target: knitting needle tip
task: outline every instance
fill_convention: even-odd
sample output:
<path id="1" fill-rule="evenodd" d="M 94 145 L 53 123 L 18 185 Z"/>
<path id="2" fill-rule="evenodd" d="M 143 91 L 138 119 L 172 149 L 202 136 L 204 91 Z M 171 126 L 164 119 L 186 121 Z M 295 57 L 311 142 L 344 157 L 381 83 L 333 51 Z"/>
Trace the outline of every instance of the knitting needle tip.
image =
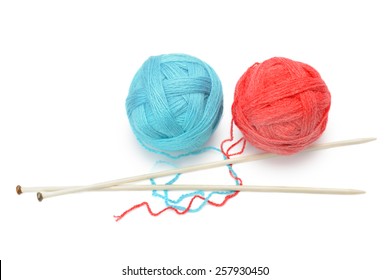
<path id="1" fill-rule="evenodd" d="M 37 195 L 38 202 L 39 200 L 40 202 L 43 200 L 43 196 L 41 192 L 38 192 Z"/>
<path id="2" fill-rule="evenodd" d="M 24 192 L 22 192 L 22 187 L 19 185 L 16 186 L 16 191 L 18 195 L 20 195 Z"/>
<path id="3" fill-rule="evenodd" d="M 350 190 L 349 194 L 365 194 L 366 192 L 362 190 L 350 189 L 349 192 Z"/>
<path id="4" fill-rule="evenodd" d="M 365 143 L 377 140 L 377 138 L 375 137 L 370 137 L 366 138 L 362 138 L 361 140 L 361 143 Z"/>

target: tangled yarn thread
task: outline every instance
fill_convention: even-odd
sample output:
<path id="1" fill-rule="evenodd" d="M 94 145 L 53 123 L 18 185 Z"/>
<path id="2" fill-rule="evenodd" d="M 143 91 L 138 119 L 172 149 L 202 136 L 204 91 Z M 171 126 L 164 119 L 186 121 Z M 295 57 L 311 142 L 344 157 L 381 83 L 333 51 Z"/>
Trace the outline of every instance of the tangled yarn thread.
<path id="1" fill-rule="evenodd" d="M 245 139 L 254 146 L 268 152 L 287 155 L 299 152 L 319 138 L 326 127 L 331 100 L 329 90 L 317 71 L 307 64 L 280 57 L 275 57 L 260 63 L 256 63 L 245 72 L 236 85 L 234 101 L 232 108 L 233 120 L 242 133 Z"/>
<path id="2" fill-rule="evenodd" d="M 175 152 L 180 151 L 194 151 L 202 147 L 210 137 L 219 123 L 223 109 L 223 98 L 221 82 L 213 69 L 206 63 L 192 56 L 181 54 L 170 54 L 166 55 L 153 56 L 146 60 L 135 76 L 131 84 L 126 102 L 127 115 L 133 131 L 140 143 L 146 148 L 153 151 Z"/>

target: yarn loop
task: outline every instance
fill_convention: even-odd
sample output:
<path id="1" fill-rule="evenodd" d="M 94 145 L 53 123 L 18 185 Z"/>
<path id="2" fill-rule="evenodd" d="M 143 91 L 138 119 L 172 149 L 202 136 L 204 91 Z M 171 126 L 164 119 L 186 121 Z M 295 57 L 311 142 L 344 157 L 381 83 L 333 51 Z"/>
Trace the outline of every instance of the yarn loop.
<path id="1" fill-rule="evenodd" d="M 223 99 L 221 82 L 212 68 L 204 62 L 192 56 L 181 54 L 167 54 L 169 55 L 152 56 L 145 62 L 135 75 L 131 84 L 126 102 L 127 115 L 133 131 L 140 143 L 146 148 L 153 151 L 180 152 L 190 152 L 201 148 L 209 139 L 219 123 L 223 109 Z"/>
<path id="2" fill-rule="evenodd" d="M 275 57 L 260 63 L 256 63 L 245 72 L 236 85 L 234 101 L 232 108 L 233 120 L 243 134 L 244 138 L 254 146 L 268 152 L 287 155 L 297 153 L 318 139 L 326 128 L 331 100 L 330 92 L 317 71 L 307 64 L 280 57 Z"/>

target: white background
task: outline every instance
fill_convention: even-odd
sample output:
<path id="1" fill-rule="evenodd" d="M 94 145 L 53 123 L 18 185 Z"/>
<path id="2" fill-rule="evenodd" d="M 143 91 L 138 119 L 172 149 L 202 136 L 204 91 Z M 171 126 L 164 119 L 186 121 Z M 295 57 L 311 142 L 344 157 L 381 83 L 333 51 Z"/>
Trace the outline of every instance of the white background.
<path id="1" fill-rule="evenodd" d="M 132 279 L 121 275 L 121 268 L 143 266 L 151 268 L 180 266 L 213 269 L 217 266 L 269 266 L 270 274 L 267 279 L 390 279 L 389 263 L 390 257 L 389 225 L 390 199 L 388 172 L 389 142 L 389 45 L 388 29 L 390 22 L 386 1 L 322 1 L 267 1 L 163 1 L 2 1 L 0 5 L 0 208 L 0 255 L 4 279 Z M 327 128 L 319 142 L 374 136 L 379 139 L 369 144 L 239 165 L 235 168 L 246 184 L 294 185 L 328 187 L 352 187 L 366 190 L 368 194 L 356 196 L 328 196 L 273 194 L 241 194 L 222 208 L 206 207 L 201 213 L 178 216 L 171 211 L 153 219 L 142 207 L 116 224 L 112 216 L 143 200 L 149 200 L 156 211 L 163 205 L 149 193 L 93 193 L 53 198 L 38 204 L 33 194 L 15 195 L 15 186 L 60 185 L 81 185 L 150 172 L 155 161 L 161 158 L 142 149 L 133 136 L 126 117 L 124 101 L 133 75 L 149 56 L 177 52 L 193 55 L 209 63 L 218 74 L 224 87 L 225 109 L 221 124 L 208 145 L 217 145 L 228 136 L 234 87 L 239 78 L 250 65 L 275 56 L 283 56 L 310 64 L 320 72 L 332 94 L 332 104 Z M 231 183 L 225 169 L 182 176 L 181 183 Z M 208 154 L 178 162 L 180 166 L 220 159 L 219 155 Z M 194 279 L 215 279 L 211 274 L 205 277 L 187 277 Z M 235 275 L 222 279 L 241 279 Z M 249 147 L 248 154 L 256 151 Z"/>

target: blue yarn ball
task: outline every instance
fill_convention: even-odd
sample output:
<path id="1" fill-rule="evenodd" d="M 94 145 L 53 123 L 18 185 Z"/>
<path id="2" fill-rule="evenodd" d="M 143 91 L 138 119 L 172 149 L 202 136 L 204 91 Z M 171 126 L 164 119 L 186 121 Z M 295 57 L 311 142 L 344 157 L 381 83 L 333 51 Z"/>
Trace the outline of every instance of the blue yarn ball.
<path id="1" fill-rule="evenodd" d="M 153 151 L 178 152 L 192 152 L 202 147 L 209 139 L 219 123 L 223 109 L 223 98 L 221 82 L 212 68 L 204 62 L 192 56 L 181 54 L 166 54 L 168 55 L 153 56 L 146 60 L 133 78 L 126 101 L 126 110 L 131 127 L 139 142 L 146 148 Z"/>

